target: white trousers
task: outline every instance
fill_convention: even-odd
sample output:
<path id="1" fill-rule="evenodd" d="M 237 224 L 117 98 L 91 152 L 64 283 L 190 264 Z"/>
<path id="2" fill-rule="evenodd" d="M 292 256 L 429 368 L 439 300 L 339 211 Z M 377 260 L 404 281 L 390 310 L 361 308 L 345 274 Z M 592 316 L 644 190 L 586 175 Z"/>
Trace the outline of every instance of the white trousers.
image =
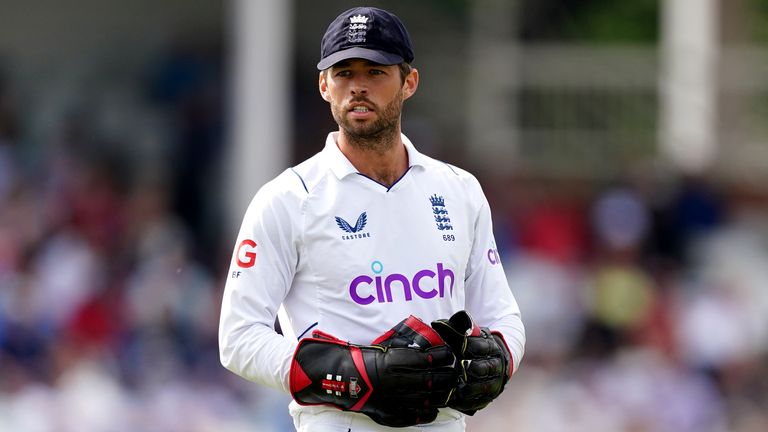
<path id="1" fill-rule="evenodd" d="M 435 421 L 429 424 L 402 428 L 392 428 L 380 425 L 376 423 L 368 417 L 362 414 L 341 411 L 331 407 L 319 406 L 308 407 L 298 405 L 294 400 L 289 404 L 289 411 L 293 419 L 297 432 L 438 432 L 465 432 L 465 422 L 464 415 L 452 409 L 441 409 L 440 413 Z"/>

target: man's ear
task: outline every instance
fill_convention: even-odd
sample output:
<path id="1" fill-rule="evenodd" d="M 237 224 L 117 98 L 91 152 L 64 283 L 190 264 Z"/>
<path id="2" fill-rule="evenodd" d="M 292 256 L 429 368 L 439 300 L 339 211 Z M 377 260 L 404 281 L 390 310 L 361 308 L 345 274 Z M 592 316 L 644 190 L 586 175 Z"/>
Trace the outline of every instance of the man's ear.
<path id="1" fill-rule="evenodd" d="M 328 88 L 326 77 L 327 77 L 327 71 L 320 71 L 318 84 L 319 86 L 319 91 L 323 99 L 328 102 L 331 102 L 330 95 Z"/>
<path id="2" fill-rule="evenodd" d="M 416 68 L 412 68 L 410 72 L 406 77 L 403 86 L 403 91 L 404 99 L 407 99 L 414 94 L 417 88 L 418 88 L 419 78 L 418 70 Z"/>

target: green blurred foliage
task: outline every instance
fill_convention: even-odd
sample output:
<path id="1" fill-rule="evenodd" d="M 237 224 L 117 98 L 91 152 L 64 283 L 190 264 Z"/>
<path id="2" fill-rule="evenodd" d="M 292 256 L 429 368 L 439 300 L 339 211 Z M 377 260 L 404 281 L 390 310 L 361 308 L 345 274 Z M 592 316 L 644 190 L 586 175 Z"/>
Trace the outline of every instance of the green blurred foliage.
<path id="1" fill-rule="evenodd" d="M 565 27 L 575 38 L 591 41 L 642 42 L 656 42 L 659 34 L 659 0 L 639 0 L 625 1 L 597 0 L 584 2 L 588 4 L 581 10 L 575 25 Z"/>
<path id="2" fill-rule="evenodd" d="M 762 44 L 768 44 L 768 0 L 745 0 L 747 3 L 748 16 L 750 17 L 749 26 L 749 34 L 748 36 L 751 42 Z"/>
<path id="3" fill-rule="evenodd" d="M 521 29 L 521 37 L 530 40 L 568 40 L 598 43 L 654 43 L 658 41 L 659 35 L 660 0 L 523 0 L 521 13 L 524 18 Z"/>

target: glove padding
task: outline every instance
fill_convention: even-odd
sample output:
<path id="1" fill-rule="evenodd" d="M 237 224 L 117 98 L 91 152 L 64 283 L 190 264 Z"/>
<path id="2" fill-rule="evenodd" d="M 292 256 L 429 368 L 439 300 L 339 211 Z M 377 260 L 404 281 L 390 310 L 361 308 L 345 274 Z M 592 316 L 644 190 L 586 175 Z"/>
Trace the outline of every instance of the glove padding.
<path id="1" fill-rule="evenodd" d="M 461 364 L 458 386 L 447 406 L 472 416 L 476 411 L 483 408 L 500 395 L 512 374 L 513 367 L 511 354 L 501 334 L 497 332 L 493 332 L 486 328 L 479 328 L 467 311 L 459 311 L 450 318 L 437 320 L 431 323 L 432 327 L 453 350 Z"/>
<path id="2" fill-rule="evenodd" d="M 294 399 L 301 405 L 328 404 L 345 411 L 353 411 L 365 414 L 379 424 L 394 427 L 403 427 L 432 422 L 438 414 L 438 408 L 446 406 L 457 383 L 459 373 L 455 355 L 432 328 L 411 315 L 368 346 L 351 344 L 319 331 L 313 332 L 313 338 L 302 339 L 295 352 L 290 371 L 290 390 Z"/>

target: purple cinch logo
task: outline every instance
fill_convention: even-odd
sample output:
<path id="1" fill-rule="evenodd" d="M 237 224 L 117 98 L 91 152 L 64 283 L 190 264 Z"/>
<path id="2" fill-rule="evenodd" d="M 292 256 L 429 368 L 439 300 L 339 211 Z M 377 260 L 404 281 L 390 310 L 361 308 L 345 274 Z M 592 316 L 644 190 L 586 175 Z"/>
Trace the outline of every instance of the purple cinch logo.
<path id="1" fill-rule="evenodd" d="M 358 304 L 365 305 L 375 302 L 382 303 L 392 303 L 394 298 L 398 299 L 402 298 L 406 301 L 413 301 L 413 294 L 424 299 L 430 299 L 436 297 L 445 298 L 446 282 L 448 280 L 448 295 L 452 297 L 455 278 L 453 271 L 444 267 L 442 263 L 436 263 L 436 271 L 426 269 L 418 271 L 411 277 L 397 273 L 382 275 L 384 265 L 379 261 L 373 261 L 370 267 L 375 276 L 362 275 L 355 277 L 349 285 L 349 292 L 352 299 Z M 422 284 L 427 285 L 425 279 L 438 280 L 429 288 L 425 288 Z M 401 298 L 399 292 L 403 293 Z M 393 297 L 393 288 L 395 293 Z"/>

